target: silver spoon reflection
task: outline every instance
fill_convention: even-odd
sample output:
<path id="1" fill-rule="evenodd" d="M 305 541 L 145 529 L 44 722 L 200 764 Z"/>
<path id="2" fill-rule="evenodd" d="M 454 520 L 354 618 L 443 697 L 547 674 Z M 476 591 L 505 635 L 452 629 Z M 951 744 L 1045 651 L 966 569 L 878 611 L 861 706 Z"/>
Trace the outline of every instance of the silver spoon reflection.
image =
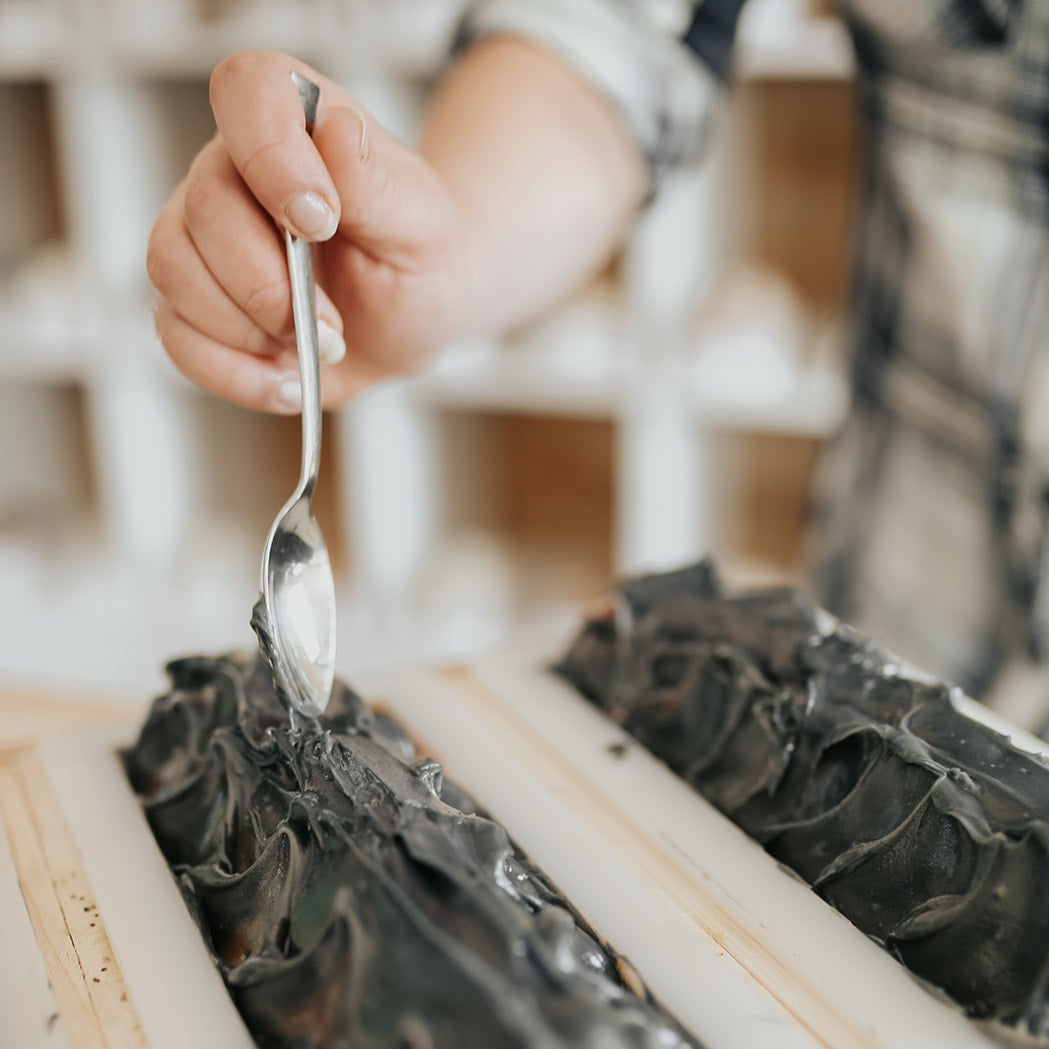
<path id="1" fill-rule="evenodd" d="M 322 421 L 312 245 L 286 231 L 285 236 L 292 293 L 294 319 L 302 392 L 302 461 L 299 485 L 270 528 L 263 554 L 260 582 L 266 622 L 260 622 L 258 605 L 253 620 L 273 671 L 275 686 L 284 703 L 305 716 L 319 716 L 326 708 L 333 686 L 336 639 L 335 589 L 330 557 L 320 528 L 312 513 L 311 500 L 319 472 Z M 312 133 L 319 93 L 318 85 L 292 72 L 304 106 L 307 132 Z"/>

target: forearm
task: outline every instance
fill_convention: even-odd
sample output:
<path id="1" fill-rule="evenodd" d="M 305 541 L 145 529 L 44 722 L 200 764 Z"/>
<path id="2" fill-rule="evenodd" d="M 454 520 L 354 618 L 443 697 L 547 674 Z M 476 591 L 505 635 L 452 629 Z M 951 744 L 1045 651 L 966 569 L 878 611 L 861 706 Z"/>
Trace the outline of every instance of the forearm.
<path id="1" fill-rule="evenodd" d="M 480 42 L 469 49 L 439 87 L 431 104 L 421 146 L 423 155 L 444 180 L 459 212 L 472 286 L 465 300 L 464 332 L 474 334 L 498 333 L 532 318 L 570 292 L 604 264 L 620 242 L 644 198 L 648 181 L 644 161 L 615 108 L 556 56 L 525 40 L 503 36 Z"/>

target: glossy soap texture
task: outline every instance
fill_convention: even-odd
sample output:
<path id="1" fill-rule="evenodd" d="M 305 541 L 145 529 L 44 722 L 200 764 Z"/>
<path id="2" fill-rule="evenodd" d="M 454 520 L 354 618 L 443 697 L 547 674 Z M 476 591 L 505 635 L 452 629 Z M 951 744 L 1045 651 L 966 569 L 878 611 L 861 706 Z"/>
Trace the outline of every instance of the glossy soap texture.
<path id="1" fill-rule="evenodd" d="M 536 1047 L 674 1049 L 697 1046 L 658 1006 L 629 988 L 619 972 L 629 972 L 490 819 L 429 760 L 419 760 L 403 731 L 339 682 L 323 719 L 300 719 L 292 730 L 264 659 L 190 658 L 170 664 L 171 691 L 155 701 L 137 742 L 125 756 L 129 777 L 144 804 L 150 825 L 250 1031 L 264 1049 L 450 1049 Z"/>
<path id="2" fill-rule="evenodd" d="M 802 594 L 783 589 L 725 595 L 708 561 L 682 571 L 627 582 L 610 605 L 586 624 L 558 669 L 579 689 L 864 932 L 897 956 L 911 971 L 947 993 L 973 1017 L 991 1018 L 1040 1036 L 1049 1033 L 1049 767 L 1042 759 L 1018 750 L 1004 737 L 956 710 L 949 686 L 910 681 L 874 643 L 843 627 L 833 627 Z"/>

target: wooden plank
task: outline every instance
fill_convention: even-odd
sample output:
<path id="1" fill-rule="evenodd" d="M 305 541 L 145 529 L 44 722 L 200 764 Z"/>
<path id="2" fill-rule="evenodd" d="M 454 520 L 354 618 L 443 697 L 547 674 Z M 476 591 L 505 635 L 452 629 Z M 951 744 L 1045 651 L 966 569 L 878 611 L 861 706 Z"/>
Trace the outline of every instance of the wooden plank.
<path id="1" fill-rule="evenodd" d="M 17 877 L 6 836 L 0 826 L 0 927 L 5 931 L 0 946 L 0 1015 L 3 1019 L 4 1035 L 10 1045 L 25 1049 L 68 1049 L 68 1043 L 45 967 L 42 960 Z"/>
<path id="2" fill-rule="evenodd" d="M 146 1042 L 85 873 L 76 846 L 55 797 L 36 748 L 8 751 L 0 763 L 0 811 L 27 910 L 50 981 L 71 1049 L 144 1049 Z"/>
<path id="3" fill-rule="evenodd" d="M 144 816 L 140 802 L 131 789 L 117 752 L 135 739 L 135 723 L 90 727 L 42 741 L 39 751 L 56 798 L 72 832 L 135 1008 L 150 1049 L 253 1049 L 254 1043 L 240 1018 Z M 128 892 L 129 873 L 134 877 L 134 892 Z"/>

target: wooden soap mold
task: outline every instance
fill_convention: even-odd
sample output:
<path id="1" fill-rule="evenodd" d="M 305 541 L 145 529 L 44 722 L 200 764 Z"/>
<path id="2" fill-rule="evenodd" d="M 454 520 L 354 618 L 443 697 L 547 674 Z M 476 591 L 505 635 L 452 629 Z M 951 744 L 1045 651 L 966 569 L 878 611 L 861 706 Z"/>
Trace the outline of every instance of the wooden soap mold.
<path id="1" fill-rule="evenodd" d="M 630 960 L 659 999 L 710 1049 L 921 1049 L 988 1049 L 998 1040 L 923 989 L 897 964 L 604 717 L 544 670 L 559 642 L 543 636 L 469 665 L 389 674 L 360 682 L 361 692 L 394 715 L 496 816 L 585 916 Z M 116 752 L 133 739 L 139 721 L 79 731 L 0 753 L 0 810 L 60 1019 L 47 1018 L 37 1039 L 18 1049 L 69 1045 L 70 1049 L 246 1049 L 252 1044 L 209 957 L 123 774 Z"/>

